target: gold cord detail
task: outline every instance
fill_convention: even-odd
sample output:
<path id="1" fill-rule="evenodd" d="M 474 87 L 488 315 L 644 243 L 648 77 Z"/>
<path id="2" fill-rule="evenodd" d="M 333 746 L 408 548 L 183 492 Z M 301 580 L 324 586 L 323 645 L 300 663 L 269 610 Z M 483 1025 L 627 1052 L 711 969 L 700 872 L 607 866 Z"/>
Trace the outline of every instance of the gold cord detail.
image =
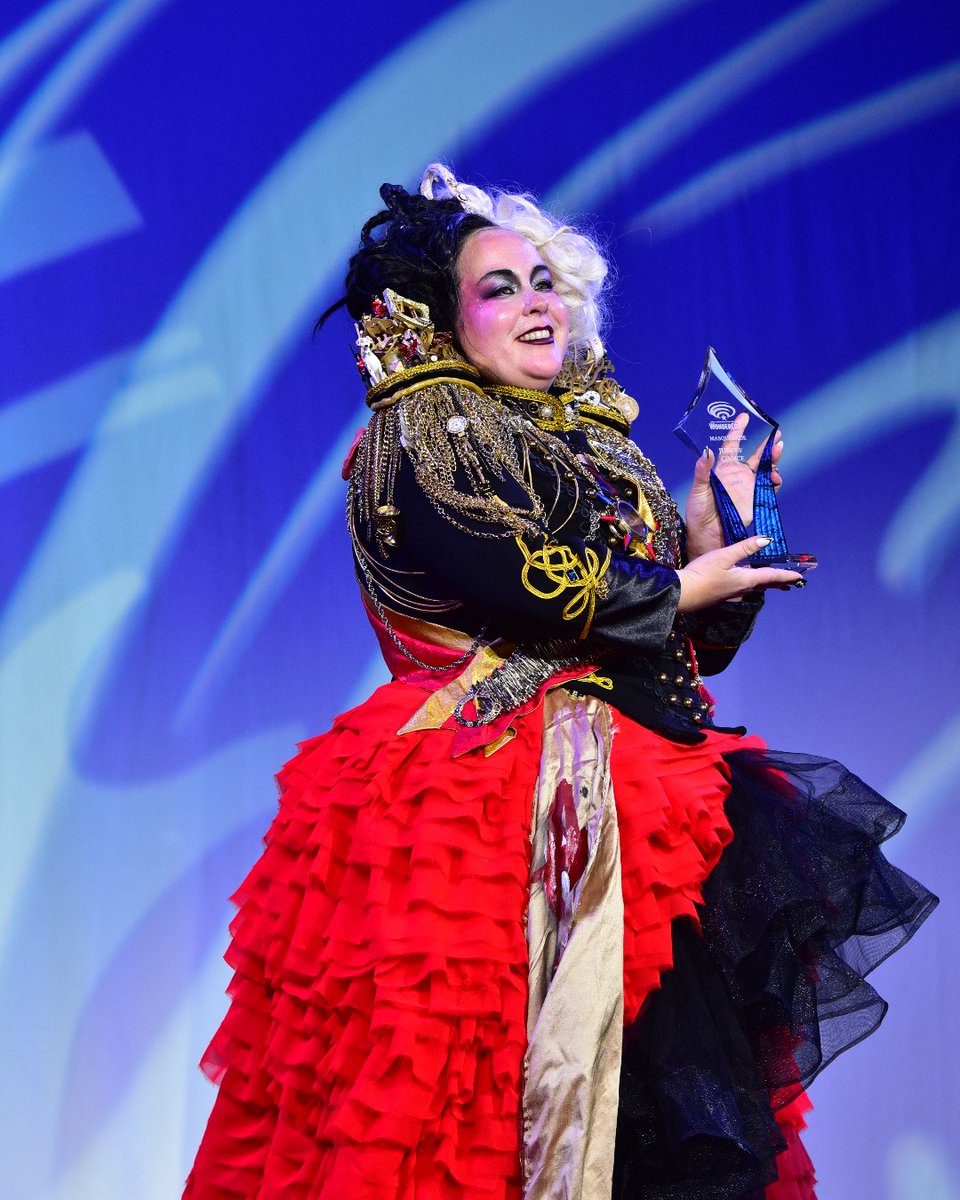
<path id="1" fill-rule="evenodd" d="M 593 684 L 607 691 L 613 690 L 614 685 L 612 679 L 608 676 L 599 674 L 595 672 L 583 676 L 576 680 L 570 682 L 574 684 L 581 683 L 588 683 Z"/>
<path id="2" fill-rule="evenodd" d="M 598 595 L 606 594 L 603 578 L 611 562 L 611 551 L 607 550 L 603 559 L 589 546 L 585 546 L 583 559 L 569 546 L 547 542 L 540 549 L 531 551 L 519 535 L 515 539 L 524 559 L 521 575 L 522 585 L 529 593 L 542 600 L 553 600 L 572 590 L 575 592 L 562 609 L 561 616 L 564 621 L 572 621 L 585 616 L 585 623 L 578 637 L 582 639 L 586 638 L 592 623 Z M 545 577 L 546 586 L 539 585 L 530 577 L 536 573 Z"/>

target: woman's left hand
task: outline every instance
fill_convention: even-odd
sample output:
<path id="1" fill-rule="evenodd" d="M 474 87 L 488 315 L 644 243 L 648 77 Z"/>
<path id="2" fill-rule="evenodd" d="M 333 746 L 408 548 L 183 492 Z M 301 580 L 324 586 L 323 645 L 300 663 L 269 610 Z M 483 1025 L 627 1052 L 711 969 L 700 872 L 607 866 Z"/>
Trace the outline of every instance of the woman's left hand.
<path id="1" fill-rule="evenodd" d="M 710 481 L 711 469 L 715 470 L 746 526 L 752 521 L 754 490 L 763 444 L 745 461 L 739 461 L 738 454 L 749 418 L 748 413 L 740 413 L 723 442 L 716 462 L 712 451 L 706 449 L 697 462 L 685 512 L 687 531 L 687 556 L 691 560 L 726 544 Z M 778 428 L 772 452 L 773 467 L 771 477 L 775 490 L 781 486 L 779 464 L 782 453 L 782 438 Z"/>

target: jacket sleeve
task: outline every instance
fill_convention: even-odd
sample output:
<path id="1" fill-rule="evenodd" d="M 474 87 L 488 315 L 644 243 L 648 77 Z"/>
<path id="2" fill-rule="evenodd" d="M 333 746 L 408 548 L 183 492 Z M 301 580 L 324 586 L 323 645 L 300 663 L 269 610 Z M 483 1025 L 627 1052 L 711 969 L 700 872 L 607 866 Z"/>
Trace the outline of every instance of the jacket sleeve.
<path id="1" fill-rule="evenodd" d="M 701 675 L 715 675 L 724 670 L 731 662 L 740 646 L 749 638 L 764 602 L 763 594 L 751 592 L 738 601 L 727 601 L 702 610 L 684 615 L 684 626 L 694 645 Z"/>

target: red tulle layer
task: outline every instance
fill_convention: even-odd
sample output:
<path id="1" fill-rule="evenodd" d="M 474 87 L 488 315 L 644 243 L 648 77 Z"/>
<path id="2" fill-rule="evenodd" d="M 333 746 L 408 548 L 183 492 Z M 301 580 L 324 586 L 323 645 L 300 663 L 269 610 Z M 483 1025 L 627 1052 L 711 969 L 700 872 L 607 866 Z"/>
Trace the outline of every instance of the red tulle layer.
<path id="1" fill-rule="evenodd" d="M 530 812 L 541 749 L 541 714 L 535 711 L 516 721 L 516 737 L 487 758 L 480 751 L 450 758 L 450 730 L 395 734 L 425 697 L 421 689 L 396 681 L 338 719 L 330 733 L 306 743 L 279 775 L 280 807 L 263 855 L 234 897 L 240 908 L 231 928 L 232 1006 L 203 1059 L 204 1070 L 221 1088 L 184 1195 L 192 1200 L 342 1200 L 519 1200 L 519 1112 L 527 1001 L 524 917 L 528 897 Z M 702 884 L 731 835 L 723 811 L 727 782 L 722 752 L 758 742 L 712 731 L 701 745 L 676 745 L 622 718 L 613 743 L 612 767 L 621 839 L 625 912 L 625 1020 L 632 1020 L 671 962 L 671 922 L 680 915 L 694 919 Z M 797 1186 L 770 1194 L 780 1200 L 810 1197 Z"/>

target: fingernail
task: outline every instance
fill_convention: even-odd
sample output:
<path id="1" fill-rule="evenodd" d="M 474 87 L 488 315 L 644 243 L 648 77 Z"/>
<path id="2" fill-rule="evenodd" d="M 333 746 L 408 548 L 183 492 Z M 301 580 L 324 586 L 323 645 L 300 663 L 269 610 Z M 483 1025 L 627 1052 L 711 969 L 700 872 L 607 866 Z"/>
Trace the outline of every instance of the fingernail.
<path id="1" fill-rule="evenodd" d="M 759 537 L 758 540 L 758 545 L 761 547 L 765 547 L 771 543 L 772 539 L 768 537 Z"/>
<path id="2" fill-rule="evenodd" d="M 796 588 L 802 588 L 806 586 L 805 580 L 800 580 L 794 581 L 793 586 Z"/>
<path id="3" fill-rule="evenodd" d="M 702 458 L 705 460 L 709 460 L 711 456 L 711 452 L 709 447 L 705 447 L 702 454 Z"/>

